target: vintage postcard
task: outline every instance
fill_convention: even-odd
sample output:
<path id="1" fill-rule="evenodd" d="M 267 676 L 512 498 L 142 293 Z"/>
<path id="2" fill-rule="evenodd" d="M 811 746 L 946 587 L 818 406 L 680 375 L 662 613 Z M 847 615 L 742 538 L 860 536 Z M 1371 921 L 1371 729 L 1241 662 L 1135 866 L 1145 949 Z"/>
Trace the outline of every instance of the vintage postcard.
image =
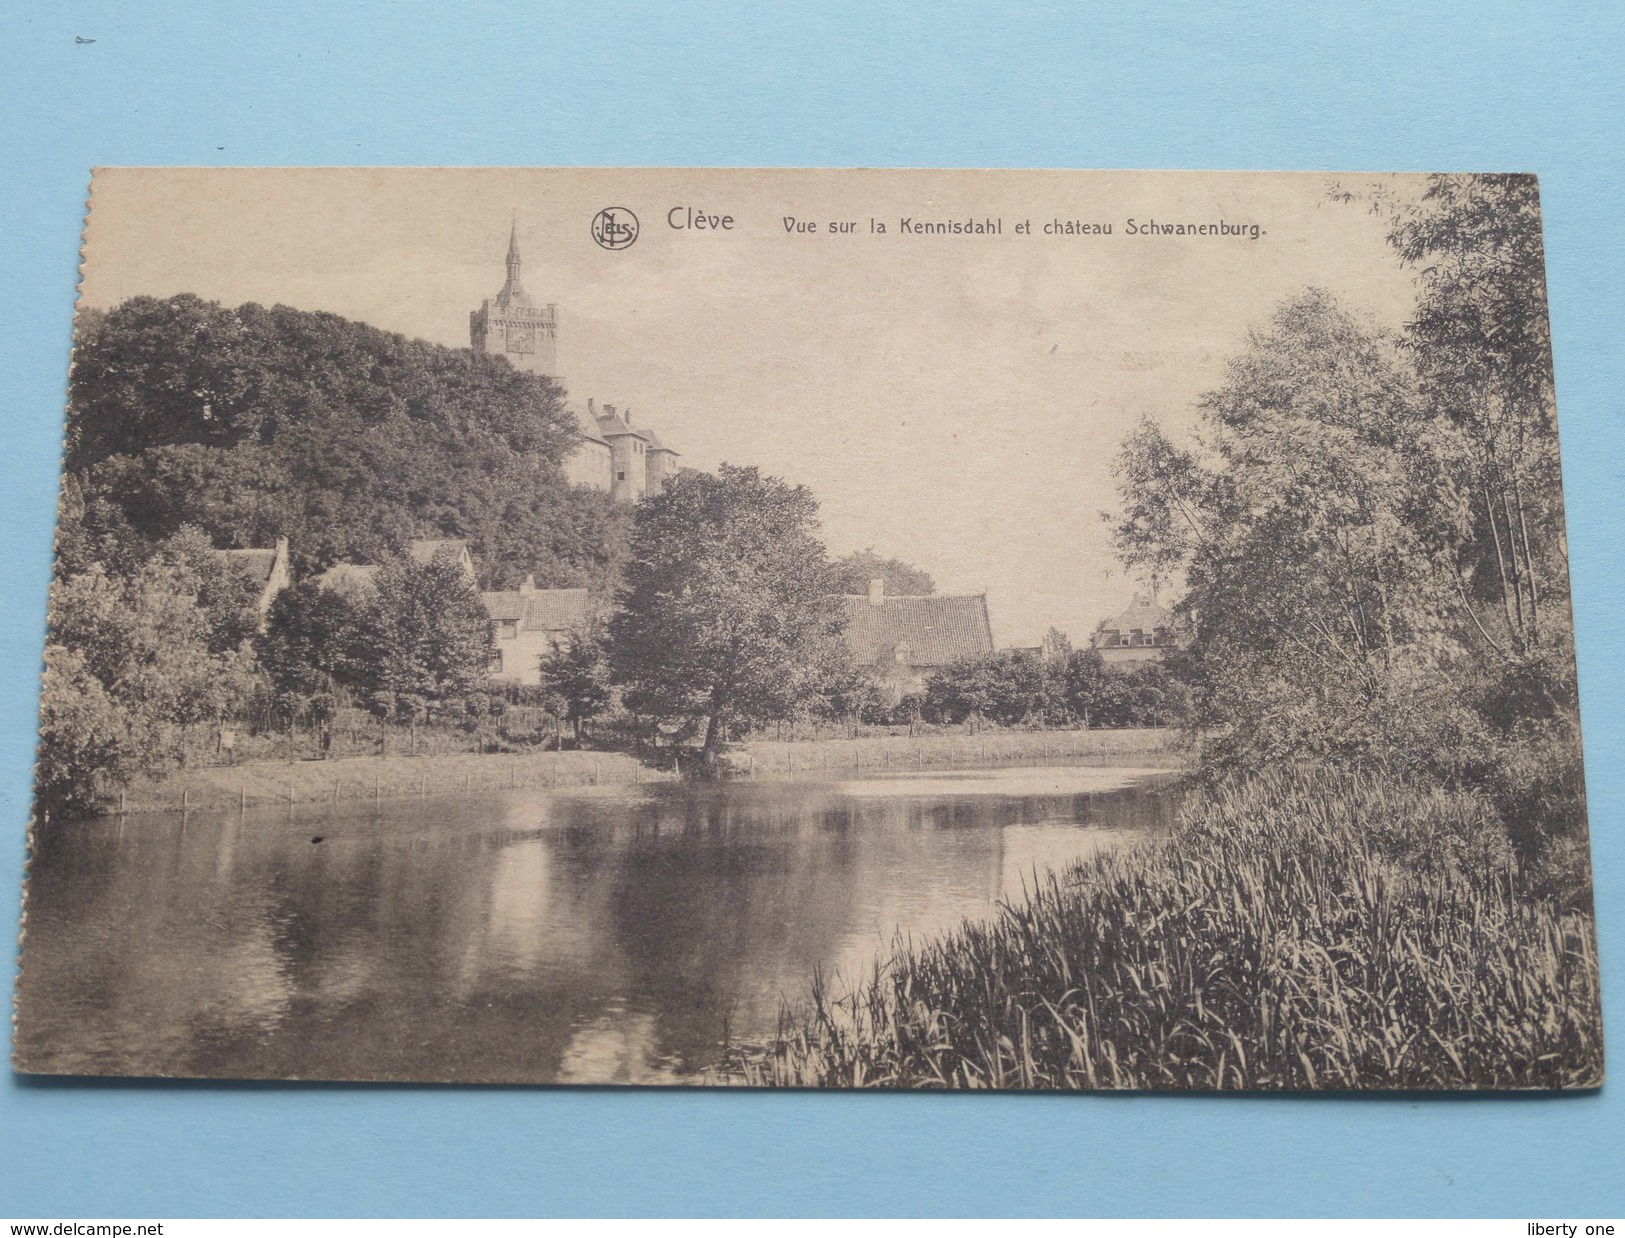
<path id="1" fill-rule="evenodd" d="M 111 168 L 93 175 L 72 361 L 13 1050 L 18 1071 L 70 1075 L 664 1085 L 1048 1089 L 1566 1089 L 1598 1086 L 1604 1061 L 1539 193 L 1533 176 L 880 170 Z"/>

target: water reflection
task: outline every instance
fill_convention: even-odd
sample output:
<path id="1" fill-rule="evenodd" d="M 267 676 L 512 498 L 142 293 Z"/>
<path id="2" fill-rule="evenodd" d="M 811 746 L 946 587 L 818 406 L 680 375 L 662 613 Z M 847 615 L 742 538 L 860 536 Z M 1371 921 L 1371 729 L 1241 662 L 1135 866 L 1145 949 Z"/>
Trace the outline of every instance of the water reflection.
<path id="1" fill-rule="evenodd" d="M 866 974 L 896 932 L 922 938 L 987 914 L 1037 873 L 1160 829 L 1167 811 L 1156 771 L 1056 767 L 850 780 L 526 791 L 457 800 L 66 823 L 46 836 L 33 864 L 16 1049 L 25 1069 L 65 1073 L 496 1081 L 683 1082 L 712 1066 L 724 1041 L 771 1032 L 782 996 L 799 994 L 816 967 L 852 978 Z"/>

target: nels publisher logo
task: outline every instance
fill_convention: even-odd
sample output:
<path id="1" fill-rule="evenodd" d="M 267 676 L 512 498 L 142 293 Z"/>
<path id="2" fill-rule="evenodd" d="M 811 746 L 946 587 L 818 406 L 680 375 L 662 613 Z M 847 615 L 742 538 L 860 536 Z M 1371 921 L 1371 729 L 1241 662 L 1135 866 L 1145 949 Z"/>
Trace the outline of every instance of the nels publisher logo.
<path id="1" fill-rule="evenodd" d="M 639 228 L 638 219 L 632 211 L 624 207 L 610 207 L 599 211 L 592 221 L 591 234 L 596 243 L 605 249 L 620 250 L 628 247 L 637 239 Z"/>

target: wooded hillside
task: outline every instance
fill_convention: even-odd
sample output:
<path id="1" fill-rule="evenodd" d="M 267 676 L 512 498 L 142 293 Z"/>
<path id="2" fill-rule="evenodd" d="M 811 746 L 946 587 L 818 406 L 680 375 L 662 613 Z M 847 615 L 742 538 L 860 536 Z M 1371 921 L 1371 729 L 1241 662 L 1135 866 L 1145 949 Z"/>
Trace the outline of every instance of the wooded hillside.
<path id="1" fill-rule="evenodd" d="M 407 338 L 330 314 L 248 304 L 232 309 L 187 294 L 164 299 L 135 297 L 109 312 L 81 312 L 71 376 L 60 571 L 65 575 L 96 561 L 125 570 L 186 524 L 200 527 L 221 547 L 269 546 L 288 536 L 297 572 L 307 573 L 341 560 L 379 562 L 414 537 L 466 537 L 488 588 L 510 586 L 532 572 L 543 586 L 602 586 L 623 552 L 630 517 L 604 494 L 567 485 L 561 467 L 576 432 L 560 386 L 549 378 L 515 371 L 505 360 Z"/>

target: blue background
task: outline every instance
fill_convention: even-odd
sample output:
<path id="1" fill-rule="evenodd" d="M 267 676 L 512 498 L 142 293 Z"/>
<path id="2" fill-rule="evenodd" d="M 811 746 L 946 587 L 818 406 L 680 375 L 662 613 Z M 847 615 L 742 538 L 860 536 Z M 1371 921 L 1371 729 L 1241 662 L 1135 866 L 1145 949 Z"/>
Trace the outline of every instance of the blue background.
<path id="1" fill-rule="evenodd" d="M 1624 272 L 1620 234 L 1625 141 L 1621 5 L 1203 3 L 1011 6 L 836 4 L 780 10 L 760 2 L 679 9 L 615 0 L 568 4 L 194 3 L 41 2 L 0 15 L 0 668 L 0 924 L 11 923 L 20 871 L 77 249 L 88 170 L 94 164 L 483 164 L 896 165 L 1537 171 L 1542 176 L 1608 1019 L 1616 1052 L 1625 1023 L 1625 849 L 1622 834 L 1625 451 L 1619 434 Z M 719 1094 L 491 1089 L 36 1083 L 0 1078 L 0 1216 L 743 1214 L 1619 1215 L 1625 1212 L 1625 1086 L 1571 1098 L 1294 1098 Z"/>

